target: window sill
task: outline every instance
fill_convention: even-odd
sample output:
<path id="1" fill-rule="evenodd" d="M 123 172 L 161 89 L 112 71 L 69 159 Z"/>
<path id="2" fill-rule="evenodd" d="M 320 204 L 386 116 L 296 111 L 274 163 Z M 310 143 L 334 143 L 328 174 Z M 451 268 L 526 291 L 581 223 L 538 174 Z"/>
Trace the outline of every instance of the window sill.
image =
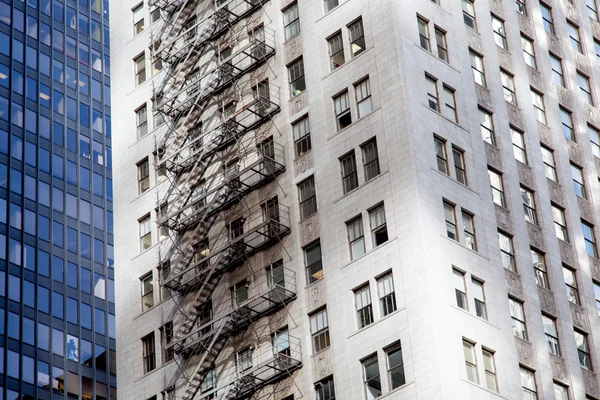
<path id="1" fill-rule="evenodd" d="M 463 378 L 460 379 L 460 380 L 473 386 L 478 388 L 482 390 L 498 397 L 499 398 L 508 400 L 508 398 L 503 396 L 499 393 L 488 389 L 480 385 Z"/>
<path id="2" fill-rule="evenodd" d="M 380 174 L 370 179 L 369 181 L 365 182 L 349 192 L 345 194 L 341 197 L 333 201 L 333 204 L 335 204 L 347 197 L 351 195 L 367 185 L 377 180 L 383 176 L 388 174 L 388 171 L 383 171 L 385 172 L 380 172 Z"/>
<path id="3" fill-rule="evenodd" d="M 469 131 L 464 128 L 457 122 L 448 118 L 442 114 L 442 113 L 431 108 L 426 104 L 424 102 L 422 105 L 428 110 L 454 125 L 458 128 L 467 133 L 471 134 Z"/>
<path id="4" fill-rule="evenodd" d="M 430 56 L 437 60 L 441 62 L 445 65 L 449 67 L 458 72 L 460 72 L 460 71 L 452 66 L 453 65 L 449 63 L 449 61 L 444 60 L 438 56 L 436 56 L 433 52 L 426 49 L 422 47 L 417 43 L 414 43 L 415 48 L 416 47 Z M 448 49 L 445 50 L 448 52 Z"/>
<path id="5" fill-rule="evenodd" d="M 160 370 L 165 367 L 169 365 L 175 361 L 173 360 L 170 361 L 166 363 L 164 363 L 159 366 L 158 366 L 153 370 L 149 372 L 144 374 L 140 377 L 134 380 L 134 383 L 138 383 L 139 382 Z M 156 351 L 155 354 L 157 354 Z"/>
<path id="6" fill-rule="evenodd" d="M 480 253 L 477 251 L 473 250 L 468 247 L 464 245 L 460 242 L 450 238 L 445 235 L 442 234 L 441 237 L 451 242 L 476 255 L 484 259 L 485 260 L 490 261 L 490 259 L 484 256 Z"/>
<path id="7" fill-rule="evenodd" d="M 342 65 L 334 70 L 331 71 L 327 74 L 320 80 L 325 80 L 332 75 L 339 71 L 347 65 L 349 64 L 363 55 L 371 51 L 372 47 L 368 47 L 370 48 L 367 48 L 359 54 L 353 57 L 352 57 Z"/>
<path id="8" fill-rule="evenodd" d="M 467 185 L 463 184 L 456 180 L 451 177 L 451 176 L 444 173 L 432 167 L 431 169 L 435 172 L 447 178 L 451 181 L 464 188 L 479 196 L 480 194 L 472 189 Z"/>
<path id="9" fill-rule="evenodd" d="M 380 399 L 387 398 L 385 397 L 391 396 L 396 393 L 409 386 L 415 384 L 416 381 L 412 380 L 414 381 L 407 382 L 403 385 L 388 392 L 378 397 Z"/>
<path id="10" fill-rule="evenodd" d="M 378 246 L 371 249 L 361 256 L 355 259 L 340 267 L 340 271 L 351 265 L 363 259 L 375 251 L 386 246 L 397 239 L 396 237 L 392 238 L 391 238 L 386 242 Z"/>
<path id="11" fill-rule="evenodd" d="M 400 313 L 401 312 L 406 310 L 405 306 L 404 308 L 398 309 L 393 312 L 366 326 L 358 330 L 347 337 L 347 339 L 349 339 L 365 331 L 371 327 L 372 327 Z"/>
<path id="12" fill-rule="evenodd" d="M 489 320 L 481 318 L 474 314 L 453 304 L 450 304 L 450 307 L 468 315 L 478 320 L 479 321 L 483 322 L 498 330 L 501 330 L 501 328 L 491 323 Z"/>
<path id="13" fill-rule="evenodd" d="M 327 141 L 328 141 L 336 137 L 342 133 L 352 128 L 357 125 L 362 121 L 368 118 L 374 114 L 382 108 L 380 107 L 374 109 L 369 113 L 353 122 L 351 124 L 344 128 L 335 132 L 336 133 L 329 137 L 328 136 Z"/>

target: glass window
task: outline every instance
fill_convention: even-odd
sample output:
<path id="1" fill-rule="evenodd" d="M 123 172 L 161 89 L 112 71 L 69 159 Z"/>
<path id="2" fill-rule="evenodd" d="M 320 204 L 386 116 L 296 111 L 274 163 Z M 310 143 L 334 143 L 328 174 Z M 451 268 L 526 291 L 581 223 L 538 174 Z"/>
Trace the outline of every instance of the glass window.
<path id="1" fill-rule="evenodd" d="M 60 356 L 64 356 L 64 343 L 65 339 L 64 336 L 64 332 L 58 329 L 54 328 L 53 327 L 52 334 L 52 352 Z"/>
<path id="2" fill-rule="evenodd" d="M 298 6 L 297 2 L 295 2 L 283 10 L 283 21 L 284 25 L 285 41 L 299 34 L 300 32 L 300 26 L 299 17 Z"/>
<path id="3" fill-rule="evenodd" d="M 329 328 L 328 324 L 327 309 L 322 310 L 318 311 L 310 316 L 310 320 L 311 332 L 313 347 L 313 353 L 317 353 L 329 347 L 330 343 Z"/>
<path id="4" fill-rule="evenodd" d="M 514 335 L 519 338 L 524 340 L 528 340 L 528 337 L 525 322 L 525 316 L 524 312 L 523 303 L 519 301 L 509 297 L 509 305 Z"/>
<path id="5" fill-rule="evenodd" d="M 363 370 L 363 374 L 364 384 L 366 392 L 366 398 L 370 400 L 374 399 L 382 395 L 381 380 L 379 369 L 379 365 L 378 361 L 377 354 L 376 354 L 362 361 Z"/>
<path id="6" fill-rule="evenodd" d="M 516 271 L 516 266 L 513 245 L 512 237 L 509 236 L 499 231 L 498 230 L 499 242 L 499 246 L 500 248 L 503 267 L 510 270 L 514 272 Z"/>
<path id="7" fill-rule="evenodd" d="M 520 366 L 520 371 L 521 383 L 523 391 L 524 399 L 538 399 L 537 393 L 537 389 L 535 379 L 534 371 L 528 369 Z"/>
<path id="8" fill-rule="evenodd" d="M 475 353 L 475 344 L 463 339 L 463 350 L 464 356 L 467 375 L 468 381 L 478 384 L 479 382 L 477 370 L 477 363 Z"/>
<path id="9" fill-rule="evenodd" d="M 353 260 L 362 256 L 366 252 L 365 246 L 364 233 L 363 228 L 362 217 L 360 216 L 346 223 L 347 227 L 349 244 L 350 246 L 350 259 Z"/>
<path id="10" fill-rule="evenodd" d="M 338 68 L 344 64 L 345 60 L 343 42 L 341 31 L 331 37 L 327 39 L 329 52 L 330 64 L 330 68 L 332 71 Z"/>
<path id="11" fill-rule="evenodd" d="M 305 80 L 304 71 L 303 59 L 301 58 L 288 66 L 288 79 L 290 87 L 290 91 L 291 97 L 295 97 L 301 93 L 306 89 L 306 84 Z"/>

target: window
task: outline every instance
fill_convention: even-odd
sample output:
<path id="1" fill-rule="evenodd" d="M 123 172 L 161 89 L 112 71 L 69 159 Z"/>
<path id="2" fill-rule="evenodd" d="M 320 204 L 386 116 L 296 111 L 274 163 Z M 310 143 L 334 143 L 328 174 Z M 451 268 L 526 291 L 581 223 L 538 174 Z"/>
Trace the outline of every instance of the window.
<path id="1" fill-rule="evenodd" d="M 397 308 L 395 296 L 395 291 L 394 287 L 393 276 L 391 272 L 377 279 L 378 291 L 379 295 L 382 314 L 384 317 L 394 312 Z"/>
<path id="2" fill-rule="evenodd" d="M 593 155 L 599 158 L 600 158 L 600 132 L 594 127 L 588 124 L 587 126 L 588 130 L 588 133 L 590 137 L 591 146 Z"/>
<path id="3" fill-rule="evenodd" d="M 377 145 L 376 139 L 373 139 L 362 145 L 361 145 L 363 160 L 363 164 L 365 176 L 365 182 L 369 181 L 380 174 L 380 170 Z"/>
<path id="4" fill-rule="evenodd" d="M 492 198 L 494 203 L 502 207 L 505 207 L 505 200 L 503 183 L 502 174 L 499 173 L 491 169 L 488 169 L 488 173 L 490 181 L 490 184 L 492 192 Z"/>
<path id="5" fill-rule="evenodd" d="M 502 263 L 503 267 L 514 272 L 516 271 L 516 267 L 514 251 L 512 237 L 509 236 L 499 231 L 498 230 L 499 242 L 499 247 L 500 247 Z"/>
<path id="6" fill-rule="evenodd" d="M 144 23 L 144 19 L 143 15 L 144 9 L 143 3 L 137 6 L 132 10 L 133 14 L 134 34 L 135 36 L 143 31 L 145 27 Z"/>
<path id="7" fill-rule="evenodd" d="M 560 345 L 559 346 L 558 334 L 556 324 L 556 320 L 553 318 L 542 314 L 542 319 L 544 328 L 545 338 L 546 342 L 549 352 L 557 356 L 561 356 Z"/>
<path id="8" fill-rule="evenodd" d="M 298 185 L 299 195 L 300 207 L 301 221 L 316 213 L 317 211 L 317 203 L 314 176 L 311 177 L 302 182 Z"/>
<path id="9" fill-rule="evenodd" d="M 139 108 L 135 111 L 136 115 L 136 120 L 137 134 L 138 138 L 142 138 L 148 134 L 147 113 L 147 107 L 145 103 L 143 106 Z"/>
<path id="10" fill-rule="evenodd" d="M 492 26 L 494 34 L 494 40 L 497 45 L 503 49 L 507 50 L 508 49 L 505 29 L 504 25 L 504 21 L 501 20 L 493 15 L 492 14 L 491 20 L 492 18 Z"/>
<path id="11" fill-rule="evenodd" d="M 334 381 L 333 376 L 330 376 L 316 383 L 315 384 L 315 389 L 317 397 L 316 396 L 317 400 L 335 400 Z"/>
<path id="12" fill-rule="evenodd" d="M 434 28 L 437 47 L 437 54 L 440 59 L 446 62 L 449 62 L 448 55 L 446 36 L 446 32 L 437 26 Z"/>
<path id="13" fill-rule="evenodd" d="M 545 31 L 551 34 L 555 34 L 555 30 L 553 21 L 552 10 L 549 6 L 543 3 L 540 3 L 540 5 L 542 16 Z"/>
<path id="14" fill-rule="evenodd" d="M 592 365 L 590 351 L 588 341 L 588 335 L 585 333 L 578 330 L 574 329 L 574 333 L 580 365 L 583 368 L 592 371 Z"/>
<path id="15" fill-rule="evenodd" d="M 455 97 L 455 90 L 449 87 L 444 84 L 442 94 L 444 102 L 445 107 L 444 108 L 444 116 L 454 122 L 458 122 L 457 119 L 457 115 Z"/>
<path id="16" fill-rule="evenodd" d="M 358 20 L 348 26 L 350 41 L 351 56 L 353 58 L 363 52 L 366 48 L 362 19 L 358 19 Z"/>
<path id="17" fill-rule="evenodd" d="M 294 37 L 300 33 L 300 27 L 298 7 L 298 3 L 295 2 L 283 10 L 283 20 L 284 24 L 285 40 L 289 40 L 290 38 Z"/>
<path id="18" fill-rule="evenodd" d="M 343 189 L 343 193 L 346 194 L 355 189 L 359 186 L 358 180 L 358 176 L 356 166 L 356 161 L 354 151 L 349 154 L 345 156 L 340 159 L 342 177 Z"/>
<path id="19" fill-rule="evenodd" d="M 141 251 L 143 251 L 151 247 L 152 243 L 151 234 L 151 230 L 150 215 L 146 215 L 148 216 L 141 218 L 143 219 L 138 220 L 139 226 L 140 241 L 140 245 Z"/>
<path id="20" fill-rule="evenodd" d="M 593 281 L 594 292 L 597 310 L 599 315 L 600 315 L 600 283 Z"/>
<path id="21" fill-rule="evenodd" d="M 555 162 L 554 155 L 554 151 L 542 145 L 541 144 L 542 159 L 544 164 L 545 172 L 546 177 L 551 180 L 555 182 L 557 181 L 556 167 Z"/>
<path id="22" fill-rule="evenodd" d="M 236 355 L 237 372 L 240 374 L 249 369 L 253 367 L 253 347 L 249 347 L 237 352 Z"/>
<path id="23" fill-rule="evenodd" d="M 339 2 L 339 0 L 325 0 L 325 11 L 326 13 L 330 11 L 334 8 L 338 6 Z"/>
<path id="24" fill-rule="evenodd" d="M 480 118 L 481 122 L 480 123 L 482 138 L 482 140 L 494 146 L 496 142 L 495 139 L 494 126 L 493 121 L 492 114 L 480 108 L 479 107 Z"/>
<path id="25" fill-rule="evenodd" d="M 528 164 L 527 158 L 525 138 L 524 137 L 524 133 L 517 130 L 514 127 L 510 126 L 510 130 L 513 146 L 513 152 L 516 160 L 526 165 Z"/>
<path id="26" fill-rule="evenodd" d="M 556 400 L 569 400 L 568 389 L 569 388 L 565 386 L 556 382 L 553 382 L 554 395 Z"/>
<path id="27" fill-rule="evenodd" d="M 358 289 L 354 292 L 355 298 L 355 303 L 358 321 L 359 330 L 369 325 L 374 321 L 373 310 L 371 301 L 370 290 L 368 284 Z"/>
<path id="28" fill-rule="evenodd" d="M 151 273 L 141 278 L 142 302 L 142 313 L 148 310 L 154 306 L 153 287 L 153 277 L 152 273 Z"/>
<path id="29" fill-rule="evenodd" d="M 155 343 L 154 332 L 147 336 L 142 339 L 143 356 L 143 360 L 144 372 L 145 374 L 152 371 L 156 368 L 155 351 Z"/>
<path id="30" fill-rule="evenodd" d="M 439 104 L 438 100 L 439 96 L 437 88 L 437 79 L 434 78 L 427 74 L 425 76 L 427 87 L 428 104 L 429 108 L 437 112 L 440 112 Z"/>
<path id="31" fill-rule="evenodd" d="M 453 278 L 455 290 L 455 294 L 457 305 L 460 309 L 468 310 L 468 302 L 466 293 L 465 276 L 463 272 L 453 269 Z"/>
<path id="32" fill-rule="evenodd" d="M 155 8 L 151 10 L 150 11 L 150 23 L 152 24 L 160 20 L 161 18 L 160 10 L 159 8 Z M 100 41 L 99 39 L 98 41 Z"/>
<path id="33" fill-rule="evenodd" d="M 467 247 L 473 251 L 477 251 L 477 245 L 475 231 L 474 215 L 467 211 L 463 209 L 462 212 L 463 227 L 463 231 L 465 236 L 465 242 Z"/>
<path id="34" fill-rule="evenodd" d="M 536 63 L 534 46 L 533 41 L 521 35 L 521 40 L 525 62 L 529 66 L 534 69 L 537 69 L 537 65 Z"/>
<path id="35" fill-rule="evenodd" d="M 149 180 L 149 162 L 148 158 L 146 158 L 137 164 L 138 182 L 138 193 L 141 194 L 147 191 L 150 187 Z"/>
<path id="36" fill-rule="evenodd" d="M 469 53 L 470 54 L 471 68 L 474 82 L 482 86 L 482 87 L 486 87 L 485 70 L 482 56 L 470 50 Z"/>
<path id="37" fill-rule="evenodd" d="M 484 368 L 486 377 L 486 383 L 487 389 L 496 392 L 498 391 L 497 385 L 496 372 L 494 358 L 494 352 L 490 350 L 483 348 L 482 351 L 484 364 Z"/>
<path id="38" fill-rule="evenodd" d="M 162 356 L 163 358 L 163 364 L 166 364 L 174 359 L 174 348 L 169 346 L 173 340 L 174 336 L 173 326 L 173 322 L 168 322 L 160 328 L 161 340 L 163 352 Z"/>
<path id="39" fill-rule="evenodd" d="M 582 198 L 587 198 L 586 192 L 583 175 L 583 169 L 573 164 L 571 164 L 571 171 L 573 182 L 574 188 L 576 195 Z"/>
<path id="40" fill-rule="evenodd" d="M 546 289 L 550 290 L 549 284 L 545 262 L 545 256 L 540 252 L 532 248 L 530 249 L 533 267 L 535 276 L 536 284 Z"/>
<path id="41" fill-rule="evenodd" d="M 438 170 L 444 174 L 449 175 L 447 155 L 446 154 L 446 145 L 444 140 L 434 135 L 434 143 L 436 155 L 437 165 Z"/>
<path id="42" fill-rule="evenodd" d="M 323 278 L 323 269 L 322 260 L 320 240 L 304 248 L 305 263 L 307 272 L 307 280 L 308 284 L 312 283 Z"/>
<path id="43" fill-rule="evenodd" d="M 527 400 L 537 400 L 537 389 L 535 380 L 535 376 L 534 372 L 524 367 L 520 367 L 520 371 L 521 383 L 523 390 L 523 398 Z"/>
<path id="44" fill-rule="evenodd" d="M 594 103 L 590 85 L 589 78 L 578 71 L 577 74 L 578 83 L 582 97 L 587 104 L 593 105 Z"/>
<path id="45" fill-rule="evenodd" d="M 379 365 L 377 355 L 376 353 L 365 360 L 362 361 L 363 370 L 363 374 L 364 384 L 366 392 L 366 399 L 371 400 L 376 398 L 382 395 L 381 384 L 381 379 L 379 371 Z"/>
<path id="46" fill-rule="evenodd" d="M 360 216 L 346 223 L 347 227 L 349 244 L 350 246 L 350 256 L 351 260 L 361 257 L 365 252 L 365 243 L 363 229 L 362 217 Z"/>
<path id="47" fill-rule="evenodd" d="M 551 53 L 549 53 L 551 64 L 553 78 L 556 84 L 562 87 L 565 87 L 564 74 L 563 75 L 562 61 L 560 58 Z"/>
<path id="48" fill-rule="evenodd" d="M 566 224 L 566 220 L 564 212 L 565 210 L 553 204 L 551 204 L 554 223 L 555 231 L 557 238 L 566 242 L 569 242 L 568 236 L 568 232 Z"/>
<path id="49" fill-rule="evenodd" d="M 417 17 L 419 35 L 420 43 L 421 48 L 425 49 L 427 51 L 431 51 L 431 49 L 429 33 L 428 21 L 427 21 L 421 17 Z"/>
<path id="50" fill-rule="evenodd" d="M 454 163 L 454 169 L 457 181 L 464 185 L 467 185 L 467 181 L 466 168 L 464 157 L 464 151 L 454 146 L 452 146 L 453 159 Z"/>
<path id="51" fill-rule="evenodd" d="M 342 35 L 341 30 L 334 35 L 328 39 L 327 38 L 328 43 L 330 62 L 330 67 L 332 71 L 335 70 L 344 64 L 345 62 L 343 43 Z"/>
<path id="52" fill-rule="evenodd" d="M 145 54 L 143 53 L 135 58 L 134 59 L 134 64 L 135 78 L 136 86 L 138 86 L 142 84 L 146 81 L 146 65 Z"/>
<path id="53" fill-rule="evenodd" d="M 310 316 L 311 332 L 313 347 L 313 353 L 317 353 L 329 347 L 330 343 L 329 328 L 328 323 L 327 310 L 323 309 Z"/>
<path id="54" fill-rule="evenodd" d="M 483 287 L 484 283 L 476 278 L 472 277 L 473 294 L 475 306 L 476 315 L 481 318 L 487 320 L 487 313 L 485 301 L 484 289 Z"/>
<path id="55" fill-rule="evenodd" d="M 339 131 L 352 124 L 352 120 L 349 101 L 348 96 L 348 91 L 344 91 L 344 92 L 333 98 L 335 110 L 337 129 Z"/>
<path id="56" fill-rule="evenodd" d="M 528 339 L 525 322 L 525 316 L 524 312 L 523 303 L 519 301 L 509 297 L 509 303 L 510 313 L 512 321 L 513 332 L 515 336 L 521 339 L 526 340 Z"/>
<path id="57" fill-rule="evenodd" d="M 515 106 L 517 106 L 516 94 L 515 93 L 514 79 L 512 75 L 505 71 L 501 69 L 501 81 L 502 81 L 504 97 L 505 101 Z"/>
<path id="58" fill-rule="evenodd" d="M 573 270 L 563 265 L 563 275 L 566 287 L 566 291 L 568 299 L 571 303 L 579 305 L 580 303 L 578 288 L 576 277 L 576 272 Z"/>
<path id="59" fill-rule="evenodd" d="M 525 220 L 530 223 L 536 225 L 538 224 L 534 192 L 522 186 L 521 185 L 520 189 L 523 205 Z"/>
<path id="60" fill-rule="evenodd" d="M 534 110 L 536 116 L 536 120 L 541 123 L 546 124 L 546 120 L 545 107 L 543 97 L 543 95 L 531 88 L 530 88 Z"/>
<path id="61" fill-rule="evenodd" d="M 595 21 L 598 21 L 598 14 L 595 0 L 586 0 L 586 5 L 587 11 L 589 18 L 590 18 Z"/>
<path id="62" fill-rule="evenodd" d="M 310 126 L 308 116 L 306 116 L 292 125 L 295 146 L 296 158 L 306 153 L 311 150 Z"/>
<path id="63" fill-rule="evenodd" d="M 517 12 L 524 16 L 527 16 L 527 12 L 525 0 L 515 0 L 515 8 Z"/>
<path id="64" fill-rule="evenodd" d="M 583 231 L 587 254 L 592 257 L 597 258 L 597 250 L 595 240 L 594 227 L 585 221 L 581 220 L 582 229 Z"/>
<path id="65" fill-rule="evenodd" d="M 446 228 L 447 237 L 453 240 L 458 241 L 457 229 L 456 225 L 455 206 L 452 204 L 445 201 L 443 203 Z"/>
<path id="66" fill-rule="evenodd" d="M 477 371 L 477 366 L 475 352 L 475 344 L 463 339 L 463 351 L 465 359 L 466 370 L 467 374 L 467 379 L 471 382 L 477 384 L 479 383 Z"/>
<path id="67" fill-rule="evenodd" d="M 300 94 L 305 91 L 306 85 L 304 71 L 303 59 L 301 58 L 288 66 L 288 76 L 290 88 L 290 94 L 292 98 Z"/>
<path id="68" fill-rule="evenodd" d="M 469 27 L 476 30 L 477 28 L 476 24 L 474 4 L 474 0 L 462 0 L 463 22 Z"/>
<path id="69" fill-rule="evenodd" d="M 357 105 L 358 115 L 359 119 L 372 112 L 373 108 L 372 103 L 372 99 L 370 89 L 370 82 L 368 77 L 354 86 Z"/>
<path id="70" fill-rule="evenodd" d="M 567 21 L 568 31 L 569 36 L 572 49 L 575 51 L 583 54 L 583 50 L 580 37 L 579 31 L 579 27 L 576 26 L 569 21 Z"/>
<path id="71" fill-rule="evenodd" d="M 388 241 L 388 236 L 386 220 L 384 205 L 382 204 L 370 210 L 369 211 L 369 215 L 372 234 L 373 242 L 373 246 L 376 247 Z"/>
<path id="72" fill-rule="evenodd" d="M 387 364 L 388 375 L 390 390 L 393 390 L 405 384 L 406 381 L 404 371 L 401 344 L 398 342 L 385 349 L 387 360 Z"/>

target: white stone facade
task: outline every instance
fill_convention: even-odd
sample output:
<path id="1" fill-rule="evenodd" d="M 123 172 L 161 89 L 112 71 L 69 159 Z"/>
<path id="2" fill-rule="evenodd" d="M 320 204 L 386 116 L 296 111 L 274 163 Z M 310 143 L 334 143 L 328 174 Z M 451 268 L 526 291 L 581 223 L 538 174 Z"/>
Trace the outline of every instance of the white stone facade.
<path id="1" fill-rule="evenodd" d="M 527 1 L 525 17 L 517 12 L 512 1 L 474 1 L 477 31 L 464 25 L 461 1 L 347 0 L 326 14 L 322 0 L 298 0 L 301 34 L 285 42 L 282 12 L 292 1 L 270 0 L 257 14 L 266 28 L 275 31 L 275 55 L 251 77 L 266 77 L 280 89 L 280 111 L 269 126 L 274 142 L 284 147 L 286 172 L 246 197 L 250 207 L 275 195 L 290 211 L 290 234 L 223 277 L 213 295 L 213 303 L 227 304 L 232 285 L 250 274 L 258 283 L 268 264 L 282 258 L 285 267 L 295 273 L 295 301 L 254 323 L 251 329 L 229 339 L 217 361 L 217 368 L 231 368 L 231 354 L 252 342 L 256 348 L 269 349 L 269 335 L 284 326 L 301 342 L 303 366 L 287 378 L 260 391 L 268 399 L 317 398 L 314 383 L 333 374 L 336 399 L 366 399 L 362 360 L 377 353 L 383 396 L 392 399 L 520 399 L 524 395 L 518 366 L 534 371 L 538 399 L 555 399 L 554 382 L 568 387 L 569 399 L 600 398 L 600 321 L 593 280 L 600 282 L 600 260 L 587 255 L 580 219 L 596 226 L 600 160 L 593 154 L 587 123 L 600 128 L 600 110 L 585 103 L 579 91 L 577 71 L 589 77 L 595 104 L 600 104 L 598 59 L 594 47 L 594 35 L 600 37 L 600 24 L 588 17 L 585 1 L 549 1 L 556 35 L 546 33 L 539 2 Z M 116 261 L 118 385 L 122 399 L 149 399 L 167 389 L 178 370 L 177 362 L 162 363 L 159 327 L 174 319 L 173 301 L 159 301 L 159 252 L 171 239 L 158 243 L 157 198 L 163 195 L 170 181 L 158 182 L 153 166 L 155 145 L 164 134 L 164 128 L 153 129 L 150 47 L 151 26 L 148 4 L 144 3 L 146 30 L 134 37 L 132 11 L 138 0 L 116 0 L 111 3 L 112 69 Z M 428 108 L 426 73 L 437 78 L 440 103 L 444 84 L 455 91 L 457 123 Z M 313 355 L 309 315 L 325 305 L 328 312 L 331 347 Z M 391 391 L 384 349 L 397 341 L 401 342 L 406 384 Z M 307 285 L 303 247 L 320 238 L 324 279 Z M 301 222 L 297 184 L 313 175 L 319 212 Z M 354 289 L 369 283 L 375 323 L 358 330 Z M 397 310 L 383 318 L 376 279 L 389 270 L 393 273 Z M 362 215 L 366 254 L 351 262 L 346 222 Z M 360 144 L 376 137 L 381 174 L 366 183 Z M 291 124 L 308 114 L 312 151 L 296 158 Z M 389 241 L 375 248 L 368 210 L 384 203 Z M 355 151 L 359 186 L 344 196 L 339 157 Z M 307 90 L 290 100 L 287 65 L 303 56 Z M 339 132 L 336 127 L 333 97 L 348 89 L 353 123 Z M 514 337 L 508 300 L 509 296 L 523 302 L 528 341 Z M 369 77 L 373 111 L 359 120 L 353 85 Z M 352 59 L 347 26 L 362 17 L 367 50 Z M 327 39 L 341 29 L 346 64 L 331 72 Z M 512 236 L 517 273 L 503 269 L 497 230 Z M 541 313 L 556 319 L 561 358 L 548 353 Z M 156 369 L 144 375 L 141 338 L 156 332 Z M 530 253 L 532 247 L 544 253 L 550 290 L 537 286 Z M 506 208 L 493 204 L 487 166 L 503 174 Z M 468 382 L 462 339 L 475 343 L 479 384 Z M 573 328 L 588 334 L 592 372 L 580 366 Z M 457 307 L 453 277 L 453 266 L 466 274 L 468 311 Z M 493 114 L 496 146 L 482 141 L 478 105 Z M 470 277 L 484 282 L 487 321 L 476 316 Z M 442 203 L 444 199 L 455 204 L 459 242 L 447 237 Z M 565 208 L 569 243 L 556 239 L 551 203 Z M 140 278 L 153 271 L 154 307 L 142 313 Z M 520 185 L 534 192 L 538 225 L 524 220 Z M 524 132 L 528 166 L 515 160 L 509 125 Z M 461 220 L 461 208 L 474 215 L 477 251 L 467 248 Z M 474 84 L 468 48 L 483 56 L 487 88 Z M 498 392 L 487 390 L 482 349 L 493 351 Z M 562 265 L 575 269 L 580 305 L 568 302 Z M 450 177 L 437 170 L 434 134 L 446 140 Z M 149 213 L 152 220 L 152 247 L 141 253 L 138 220 Z M 514 75 L 517 107 L 505 103 L 499 68 Z M 148 156 L 150 163 L 150 190 L 139 196 L 136 164 Z M 452 144 L 465 152 L 467 185 L 457 182 L 452 157 Z M 138 140 L 134 111 L 147 101 L 150 134 Z M 553 150 L 558 178 L 556 183 L 546 178 L 540 143 Z M 508 51 L 500 49 L 494 42 L 490 13 L 504 21 Z M 571 182 L 571 163 L 583 168 L 587 200 L 578 197 Z M 148 80 L 136 88 L 133 58 L 146 51 Z M 576 142 L 564 138 L 558 105 L 572 112 Z M 560 58 L 568 91 L 554 83 L 548 51 Z M 521 35 L 533 40 L 537 69 L 526 66 L 522 52 Z M 445 31 L 449 63 L 438 59 L 433 26 Z M 542 93 L 547 124 L 537 122 L 529 88 Z M 431 53 L 420 47 L 417 15 L 428 21 Z M 584 55 L 572 51 L 566 19 L 578 26 Z M 223 228 L 243 207 L 237 206 L 216 222 L 212 233 Z"/>

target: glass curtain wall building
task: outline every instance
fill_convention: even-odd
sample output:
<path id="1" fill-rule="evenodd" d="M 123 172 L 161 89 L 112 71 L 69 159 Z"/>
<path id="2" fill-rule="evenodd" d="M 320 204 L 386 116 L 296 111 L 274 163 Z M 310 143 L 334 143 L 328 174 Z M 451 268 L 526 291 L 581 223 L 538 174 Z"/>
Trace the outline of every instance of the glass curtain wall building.
<path id="1" fill-rule="evenodd" d="M 112 167 L 110 113 L 109 9 L 107 0 L 0 0 L 0 399 L 48 399 L 53 398 L 116 399 L 115 350 L 115 310 L 112 207 Z"/>

